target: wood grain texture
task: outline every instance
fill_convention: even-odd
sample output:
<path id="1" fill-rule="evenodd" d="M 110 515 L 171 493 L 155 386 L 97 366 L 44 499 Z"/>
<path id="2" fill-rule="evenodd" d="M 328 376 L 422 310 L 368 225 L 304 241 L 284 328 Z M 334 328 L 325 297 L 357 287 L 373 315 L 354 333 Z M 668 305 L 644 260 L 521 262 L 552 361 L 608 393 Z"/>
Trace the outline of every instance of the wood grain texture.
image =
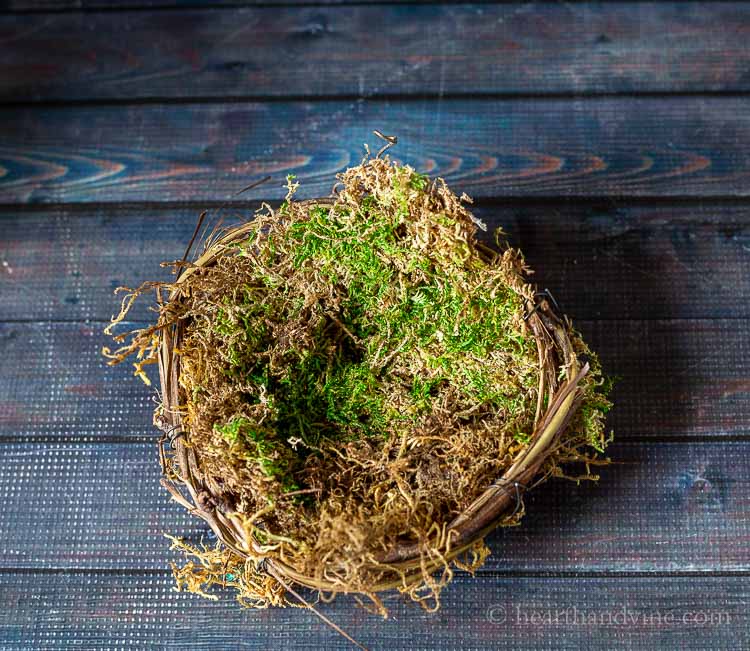
<path id="1" fill-rule="evenodd" d="M 699 97 L 666 98 L 602 98 L 583 101 L 553 100 L 488 100 L 308 102 L 241 104 L 118 106 L 2 109 L 0 115 L 5 135 L 0 150 L 0 202 L 226 201 L 250 183 L 270 174 L 275 180 L 250 192 L 247 197 L 283 198 L 285 174 L 299 176 L 305 197 L 328 195 L 336 172 L 362 159 L 362 142 L 374 142 L 373 128 L 401 137 L 395 155 L 424 172 L 445 177 L 456 191 L 476 197 L 717 197 L 750 196 L 750 114 L 744 97 Z"/>
<path id="2" fill-rule="evenodd" d="M 750 7 L 738 3 L 716 4 L 674 2 L 651 4 L 627 2 L 613 4 L 525 3 L 419 6 L 291 7 L 48 15 L 0 16 L 0 37 L 7 43 L 0 67 L 0 102 L 109 99 L 325 96 L 375 97 L 385 95 L 514 94 L 735 91 L 750 90 L 750 55 L 746 27 L 750 22 Z"/>
<path id="3" fill-rule="evenodd" d="M 568 314 L 575 319 L 611 319 L 734 318 L 750 316 L 750 203 L 632 205 L 622 202 L 560 201 L 547 204 L 481 204 L 472 209 L 489 229 L 481 236 L 491 244 L 493 231 L 501 226 L 512 246 L 520 247 L 535 272 L 531 280 L 550 289 Z M 35 212 L 0 210 L 0 320 L 20 318 L 31 320 L 108 320 L 117 306 L 111 290 L 120 285 L 134 286 L 155 278 L 169 279 L 169 273 L 158 266 L 163 261 L 180 259 L 193 232 L 200 207 L 117 207 L 67 208 L 63 206 Z M 228 208 L 219 213 L 229 223 L 253 217 L 253 203 L 244 209 Z M 131 313 L 135 321 L 149 318 L 144 302 Z M 212 223 L 218 221 L 215 210 L 209 213 Z"/>
<path id="4" fill-rule="evenodd" d="M 75 12 L 80 11 L 113 10 L 170 9 L 212 8 L 217 9 L 274 5 L 287 6 L 314 4 L 306 0 L 222 0 L 218 1 L 206 0 L 0 0 L 0 12 L 13 13 Z M 333 6 L 355 4 L 363 4 L 362 0 L 316 0 L 315 6 Z M 431 0 L 379 0 L 377 4 L 438 4 Z"/>
<path id="5" fill-rule="evenodd" d="M 750 644 L 747 604 L 750 594 L 746 577 L 561 578 L 553 579 L 479 576 L 474 579 L 461 576 L 443 593 L 442 608 L 436 615 L 423 612 L 417 605 L 397 599 L 388 600 L 392 615 L 389 621 L 364 613 L 344 597 L 320 608 L 372 650 L 400 648 L 441 650 L 446 649 L 598 649 L 627 648 L 716 649 L 743 648 Z M 291 608 L 244 612 L 226 595 L 216 603 L 171 590 L 171 577 L 160 575 L 121 575 L 82 572 L 70 575 L 13 573 L 3 574 L 4 590 L 0 592 L 0 632 L 6 649 L 126 648 L 155 648 L 177 650 L 232 648 L 253 649 L 352 649 L 343 639 L 317 621 L 313 614 Z M 594 620 L 588 626 L 581 623 L 584 617 Z"/>
<path id="6" fill-rule="evenodd" d="M 494 532 L 487 541 L 493 551 L 485 569 L 504 573 L 579 572 L 643 572 L 656 574 L 667 571 L 722 572 L 750 572 L 750 443 L 619 443 L 610 449 L 617 463 L 603 469 L 599 485 L 579 485 L 559 479 L 540 487 L 526 498 L 527 515 L 521 526 Z M 167 568 L 169 560 L 179 560 L 179 554 L 170 551 L 162 532 L 177 534 L 197 542 L 206 528 L 170 498 L 158 483 L 159 471 L 155 444 L 0 443 L 0 487 L 5 501 L 0 517 L 0 569 L 124 569 Z"/>
<path id="7" fill-rule="evenodd" d="M 292 5 L 339 6 L 365 4 L 362 0 L 317 0 L 313 3 L 308 0 L 222 0 L 218 1 L 206 0 L 0 0 L 0 11 L 8 13 L 30 13 L 78 11 L 160 9 L 174 9 L 209 8 L 216 9 L 273 5 Z M 395 4 L 442 4 L 433 0 L 378 0 L 378 4 L 386 5 Z M 485 0 L 490 4 L 496 0 Z"/>
<path id="8" fill-rule="evenodd" d="M 746 437 L 750 432 L 750 380 L 747 362 L 750 351 L 750 323 L 746 320 L 715 320 L 639 321 L 575 321 L 576 325 L 599 356 L 607 373 L 619 378 L 612 397 L 616 405 L 607 422 L 620 439 L 672 437 Z M 0 393 L 0 439 L 84 437 L 93 440 L 116 440 L 156 436 L 151 423 L 153 391 L 131 376 L 134 368 L 126 363 L 114 368 L 107 367 L 99 351 L 112 342 L 100 332 L 104 324 L 60 323 L 0 323 L 0 375 L 4 389 Z"/>

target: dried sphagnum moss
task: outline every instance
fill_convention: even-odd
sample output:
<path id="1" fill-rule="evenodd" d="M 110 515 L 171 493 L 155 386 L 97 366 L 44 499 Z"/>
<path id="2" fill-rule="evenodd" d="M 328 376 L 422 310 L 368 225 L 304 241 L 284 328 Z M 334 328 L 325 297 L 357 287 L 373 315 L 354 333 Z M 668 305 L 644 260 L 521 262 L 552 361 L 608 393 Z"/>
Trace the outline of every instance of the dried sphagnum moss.
<path id="1" fill-rule="evenodd" d="M 535 290 L 523 280 L 524 264 L 519 252 L 510 249 L 491 257 L 476 244 L 477 224 L 465 206 L 440 180 L 434 181 L 385 159 L 371 158 L 340 175 L 337 191 L 330 202 L 296 202 L 296 183 L 289 178 L 287 200 L 275 211 L 266 205 L 243 229 L 243 237 L 225 248 L 211 265 L 186 268 L 179 283 L 162 286 L 180 298 L 164 305 L 157 326 L 134 333 L 112 356 L 115 362 L 139 351 L 138 371 L 156 356 L 160 329 L 179 321 L 185 324 L 179 347 L 182 422 L 204 473 L 220 491 L 211 499 L 239 517 L 264 551 L 247 561 L 225 547 L 197 549 L 175 539 L 175 545 L 197 557 L 175 573 L 181 586 L 200 593 L 211 584 L 233 585 L 244 603 L 255 606 L 284 603 L 283 586 L 257 568 L 262 557 L 277 559 L 304 575 L 340 586 L 342 591 L 369 593 L 379 577 L 376 560 L 403 539 L 417 541 L 433 562 L 447 547 L 445 528 L 524 452 L 544 405 L 539 396 L 540 368 L 536 339 L 525 321 Z M 596 359 L 575 334 L 574 347 L 594 360 L 594 369 L 582 381 L 583 403 L 544 467 L 544 475 L 562 474 L 561 461 L 591 461 L 604 446 L 603 414 L 608 408 Z M 405 581 L 400 587 L 418 600 L 436 597 L 452 573 L 447 560 L 437 580 L 426 569 L 420 581 Z M 476 545 L 471 567 L 482 564 L 486 548 Z M 521 508 L 507 518 L 507 525 L 519 521 Z M 125 300 L 127 308 L 142 287 Z"/>

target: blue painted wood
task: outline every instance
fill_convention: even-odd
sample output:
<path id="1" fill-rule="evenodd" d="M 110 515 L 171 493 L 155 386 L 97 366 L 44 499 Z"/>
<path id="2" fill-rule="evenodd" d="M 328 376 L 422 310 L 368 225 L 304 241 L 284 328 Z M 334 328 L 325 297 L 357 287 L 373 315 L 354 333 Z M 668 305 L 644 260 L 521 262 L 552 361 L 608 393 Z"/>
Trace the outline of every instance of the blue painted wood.
<path id="1" fill-rule="evenodd" d="M 502 227 L 511 246 L 520 247 L 534 272 L 531 280 L 552 291 L 568 315 L 577 320 L 622 319 L 729 318 L 750 317 L 750 223 L 747 203 L 694 202 L 689 204 L 559 201 L 540 203 L 529 201 L 508 205 L 501 201 L 476 205 L 472 210 L 489 228 L 479 236 L 492 245 L 496 228 Z M 209 206 L 198 204 L 191 206 L 111 206 L 42 208 L 38 211 L 0 210 L 0 320 L 23 315 L 25 319 L 108 320 L 117 307 L 113 288 L 171 276 L 159 263 L 181 258 L 201 211 Z M 250 219 L 257 204 L 251 201 L 244 206 L 219 209 L 214 203 L 208 215 L 212 224 L 222 218 L 228 223 Z M 144 300 L 131 312 L 134 320 L 150 318 Z"/>
<path id="2" fill-rule="evenodd" d="M 401 138 L 393 154 L 423 172 L 444 177 L 458 193 L 465 192 L 475 198 L 590 197 L 693 198 L 750 196 L 750 120 L 745 97 L 677 97 L 669 98 L 603 98 L 584 100 L 425 100 L 180 104 L 136 106 L 87 106 L 7 108 L 0 110 L 0 119 L 6 134 L 0 146 L 0 203 L 105 202 L 228 201 L 250 183 L 271 174 L 273 180 L 243 195 L 247 199 L 282 199 L 285 195 L 285 175 L 294 173 L 302 184 L 300 197 L 328 196 L 336 173 L 362 159 L 364 141 L 376 145 L 373 128 Z"/>
<path id="3" fill-rule="evenodd" d="M 748 580 L 741 576 L 567 577 L 501 577 L 482 575 L 472 579 L 462 575 L 443 594 L 441 611 L 434 614 L 424 612 L 415 604 L 389 598 L 392 614 L 388 621 L 365 613 L 342 598 L 320 608 L 370 649 L 409 649 L 429 651 L 455 649 L 494 649 L 503 650 L 648 648 L 655 649 L 718 649 L 747 648 L 750 643 L 750 623 L 746 605 L 750 595 Z M 217 649 L 308 649 L 347 650 L 353 648 L 342 638 L 319 622 L 313 614 L 293 608 L 243 612 L 227 595 L 217 603 L 171 590 L 172 580 L 166 573 L 129 574 L 83 572 L 61 574 L 5 573 L 0 598 L 0 633 L 6 650 L 91 648 L 192 650 Z"/>
<path id="4" fill-rule="evenodd" d="M 415 6 L 283 7 L 117 12 L 0 16 L 0 34 L 20 34 L 0 62 L 0 100 L 17 102 L 103 99 L 277 97 L 433 95 L 527 94 L 738 91 L 750 89 L 750 79 L 746 73 L 750 58 L 743 27 L 750 21 L 750 7 L 740 4 L 688 2 L 536 3 L 532 11 L 526 3 L 506 2 L 498 4 L 451 4 Z"/>
<path id="5" fill-rule="evenodd" d="M 556 480 L 531 492 L 526 501 L 527 514 L 521 526 L 497 531 L 487 541 L 493 552 L 482 571 L 518 575 L 589 573 L 598 576 L 612 572 L 662 575 L 677 571 L 750 573 L 750 442 L 644 443 L 620 441 L 610 448 L 616 463 L 601 470 L 602 479 L 595 485 Z M 166 570 L 169 560 L 182 561 L 182 556 L 168 551 L 169 542 L 161 534 L 170 533 L 198 542 L 205 526 L 173 501 L 158 484 L 159 468 L 155 444 L 71 441 L 45 443 L 11 442 L 0 443 L 0 487 L 5 501 L 0 516 L 0 570 Z"/>
<path id="6" fill-rule="evenodd" d="M 599 353 L 606 372 L 617 378 L 613 398 L 617 405 L 608 420 L 620 439 L 678 437 L 686 439 L 746 437 L 750 431 L 750 380 L 747 361 L 750 354 L 750 325 L 746 319 L 670 320 L 628 320 L 574 321 L 589 343 Z M 151 423 L 154 393 L 133 376 L 133 366 L 127 362 L 116 368 L 107 367 L 99 351 L 112 340 L 102 334 L 104 323 L 23 323 L 0 323 L 0 375 L 3 379 L 3 390 L 0 394 L 0 439 L 62 439 L 73 436 L 97 440 L 141 439 L 156 436 Z"/>

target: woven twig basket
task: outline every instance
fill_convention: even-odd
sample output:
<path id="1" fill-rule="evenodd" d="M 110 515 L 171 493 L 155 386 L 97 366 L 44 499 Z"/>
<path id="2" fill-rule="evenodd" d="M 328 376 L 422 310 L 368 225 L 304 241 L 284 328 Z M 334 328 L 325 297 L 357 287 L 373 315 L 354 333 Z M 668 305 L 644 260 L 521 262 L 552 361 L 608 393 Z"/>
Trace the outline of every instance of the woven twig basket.
<path id="1" fill-rule="evenodd" d="M 581 403 L 580 383 L 590 366 L 579 359 L 573 349 L 571 325 L 565 317 L 557 314 L 553 299 L 546 293 L 537 294 L 538 302 L 527 305 L 527 322 L 536 339 L 540 371 L 540 380 L 534 430 L 526 449 L 507 471 L 485 490 L 483 494 L 447 525 L 443 552 L 440 559 L 424 558 L 418 541 L 403 541 L 373 561 L 373 568 L 382 579 L 368 590 L 372 593 L 419 583 L 426 572 L 437 570 L 446 562 L 457 558 L 518 510 L 523 492 L 545 478 L 544 465 Z M 340 585 L 307 576 L 288 564 L 265 556 L 262 546 L 244 527 L 231 502 L 210 477 L 202 473 L 199 451 L 190 445 L 190 431 L 184 428 L 179 408 L 186 401 L 180 394 L 180 359 L 177 353 L 185 325 L 182 321 L 160 331 L 159 366 L 163 404 L 156 417 L 156 424 L 165 433 L 161 441 L 162 483 L 180 504 L 207 522 L 220 541 L 240 557 L 264 560 L 265 570 L 282 582 L 294 583 L 328 593 L 346 592 Z M 198 259 L 184 270 L 177 283 L 181 282 L 197 269 L 211 265 L 227 250 L 227 245 L 245 240 L 252 226 L 251 222 L 226 231 L 208 247 Z M 497 255 L 492 249 L 479 245 L 480 254 L 489 261 Z M 304 203 L 318 205 L 331 204 L 332 199 L 316 199 Z M 180 301 L 179 293 L 174 292 L 165 301 Z"/>

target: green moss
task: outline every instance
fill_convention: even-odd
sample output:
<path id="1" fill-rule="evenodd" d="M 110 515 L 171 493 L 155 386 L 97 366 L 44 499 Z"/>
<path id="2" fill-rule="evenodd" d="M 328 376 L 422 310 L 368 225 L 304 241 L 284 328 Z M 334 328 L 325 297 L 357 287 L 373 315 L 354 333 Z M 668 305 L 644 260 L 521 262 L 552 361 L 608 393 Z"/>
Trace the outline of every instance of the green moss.
<path id="1" fill-rule="evenodd" d="M 301 216 L 291 198 L 297 185 L 289 178 L 289 193 L 272 226 L 254 228 L 237 253 L 252 260 L 247 277 L 221 301 L 210 322 L 215 344 L 225 362 L 224 375 L 241 388 L 246 404 L 264 406 L 257 424 L 243 416 L 216 427 L 227 442 L 246 445 L 248 458 L 267 475 L 289 484 L 290 458 L 301 460 L 323 441 L 396 436 L 439 408 L 446 390 L 460 412 L 501 413 L 519 442 L 529 436 L 538 376 L 536 342 L 519 327 L 524 310 L 522 298 L 489 272 L 491 267 L 474 253 L 465 215 L 444 210 L 429 213 L 415 226 L 410 209 L 429 190 L 429 179 L 406 168 L 393 167 L 389 187 L 359 197 L 355 203 L 312 206 Z M 591 404 L 584 413 L 592 429 L 599 423 L 600 405 Z M 289 442 L 297 440 L 305 444 L 293 451 Z"/>
<path id="2" fill-rule="evenodd" d="M 425 191 L 429 183 L 429 177 L 418 173 L 412 173 L 409 178 L 409 186 L 413 189 L 421 191 Z"/>
<path id="3" fill-rule="evenodd" d="M 278 289 L 278 280 L 268 273 L 258 273 L 256 289 L 246 285 L 231 316 L 220 309 L 213 328 L 228 342 L 227 355 L 231 374 L 253 382 L 258 390 L 274 396 L 278 408 L 274 426 L 313 445 L 322 437 L 388 436 L 404 419 L 395 418 L 380 390 L 380 365 L 394 349 L 403 357 L 421 359 L 426 364 L 414 364 L 416 374 L 404 380 L 406 386 L 404 412 L 413 415 L 431 411 L 437 398 L 436 386 L 453 382 L 467 402 L 487 403 L 490 408 L 521 412 L 526 405 L 507 399 L 504 390 L 497 388 L 497 369 L 482 359 L 498 348 L 520 358 L 534 354 L 534 343 L 509 326 L 509 322 L 522 308 L 519 297 L 506 289 L 489 288 L 466 295 L 465 250 L 451 252 L 459 267 L 442 266 L 400 232 L 408 207 L 408 190 L 424 191 L 428 183 L 427 176 L 395 174 L 390 202 L 365 196 L 356 210 L 322 205 L 310 209 L 308 219 L 293 222 L 275 237 L 270 235 L 262 242 L 266 261 L 275 258 L 277 246 L 292 254 L 293 266 L 299 274 L 311 269 L 334 285 L 342 284 L 344 292 L 338 316 L 345 331 L 362 343 L 356 348 L 346 339 L 332 359 L 327 348 L 332 344 L 321 329 L 312 348 L 286 354 L 288 366 L 282 377 L 258 376 L 255 358 L 239 351 L 237 341 L 248 353 L 272 346 L 271 333 L 262 324 L 262 314 L 276 311 L 293 319 L 306 305 L 302 296 L 288 296 L 287 304 L 269 306 L 267 290 Z M 436 221 L 450 227 L 456 220 L 440 213 Z M 529 372 L 523 382 L 530 387 L 536 379 Z M 437 370 L 437 379 L 424 373 Z"/>
<path id="4" fill-rule="evenodd" d="M 299 486 L 293 479 L 293 473 L 296 463 L 296 459 L 284 442 L 279 441 L 275 431 L 260 427 L 245 417 L 236 417 L 223 425 L 215 424 L 214 428 L 230 446 L 240 447 L 246 460 L 254 464 L 268 477 L 279 481 L 285 492 L 298 490 Z"/>

